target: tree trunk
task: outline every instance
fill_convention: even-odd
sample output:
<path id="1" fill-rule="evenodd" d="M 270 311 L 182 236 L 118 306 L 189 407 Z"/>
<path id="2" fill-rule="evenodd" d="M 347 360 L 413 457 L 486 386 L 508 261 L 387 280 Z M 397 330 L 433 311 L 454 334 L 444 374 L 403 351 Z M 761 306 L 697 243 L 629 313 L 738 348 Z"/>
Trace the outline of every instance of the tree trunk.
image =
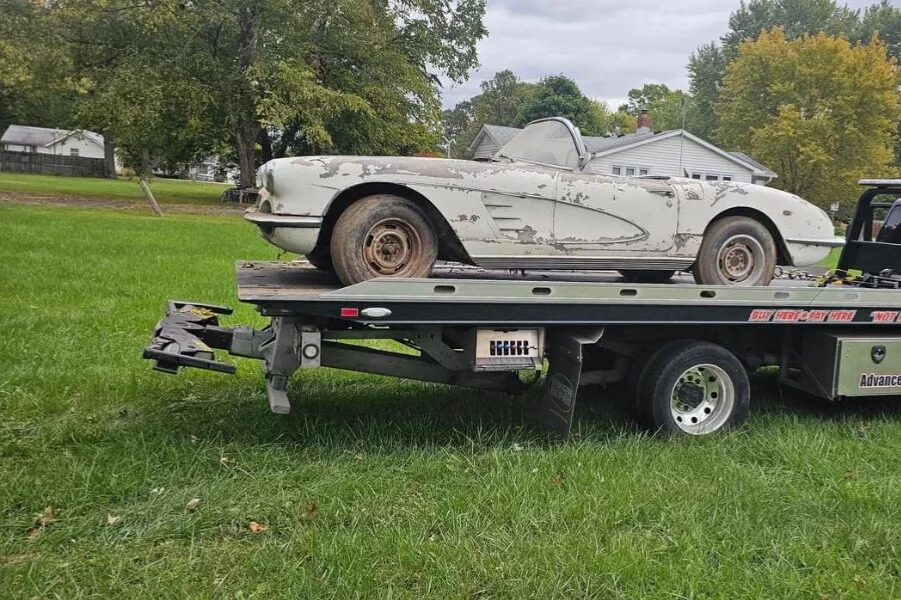
<path id="1" fill-rule="evenodd" d="M 261 147 L 260 163 L 265 163 L 273 159 L 273 151 L 272 142 L 269 133 L 266 129 L 261 127 L 258 136 L 258 142 Z"/>
<path id="2" fill-rule="evenodd" d="M 242 125 L 238 125 L 235 132 L 240 172 L 240 176 L 239 187 L 244 188 L 253 187 L 256 181 L 255 168 L 255 144 L 260 128 L 258 123 L 247 123 Z"/>
<path id="3" fill-rule="evenodd" d="M 111 131 L 104 131 L 104 174 L 106 178 L 116 179 L 117 175 L 115 156 L 115 138 Z"/>
<path id="4" fill-rule="evenodd" d="M 152 176 L 152 164 L 149 149 L 145 148 L 141 152 L 140 171 L 139 176 L 140 174 L 142 180 Z"/>
<path id="5" fill-rule="evenodd" d="M 230 95 L 232 99 L 232 111 L 231 120 L 233 124 L 240 168 L 240 187 L 253 187 L 255 183 L 255 144 L 260 133 L 261 126 L 256 113 L 256 92 L 251 82 L 250 73 L 255 63 L 258 28 L 261 17 L 261 6 L 256 2 L 251 2 L 246 5 L 240 6 L 237 11 L 238 31 L 238 52 L 236 66 L 238 84 Z"/>

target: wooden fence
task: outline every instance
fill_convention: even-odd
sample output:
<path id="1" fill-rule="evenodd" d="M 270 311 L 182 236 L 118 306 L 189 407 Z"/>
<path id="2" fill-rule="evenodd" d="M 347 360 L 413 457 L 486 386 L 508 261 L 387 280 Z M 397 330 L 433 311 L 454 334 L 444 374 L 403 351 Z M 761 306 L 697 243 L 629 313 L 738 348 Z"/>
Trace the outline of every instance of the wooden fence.
<path id="1" fill-rule="evenodd" d="M 78 157 L 63 155 L 17 152 L 0 150 L 0 172 L 20 172 L 50 175 L 60 175 L 104 177 L 105 173 L 104 159 L 95 158 Z"/>

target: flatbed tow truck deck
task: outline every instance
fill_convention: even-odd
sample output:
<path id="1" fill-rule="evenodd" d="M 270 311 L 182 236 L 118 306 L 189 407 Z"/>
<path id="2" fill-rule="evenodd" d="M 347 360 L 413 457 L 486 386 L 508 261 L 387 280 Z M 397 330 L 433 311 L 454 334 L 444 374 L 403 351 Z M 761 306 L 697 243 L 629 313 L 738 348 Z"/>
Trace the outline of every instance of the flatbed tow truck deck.
<path id="1" fill-rule="evenodd" d="M 702 436 L 742 422 L 751 402 L 747 373 L 764 366 L 779 366 L 781 383 L 833 400 L 845 397 L 901 394 L 901 297 L 894 274 L 883 269 L 876 275 L 824 286 L 805 285 L 795 281 L 767 287 L 716 287 L 681 284 L 640 285 L 589 274 L 538 274 L 531 277 L 446 268 L 427 279 L 376 279 L 342 288 L 333 275 L 300 263 L 236 263 L 238 298 L 271 319 L 267 328 L 221 327 L 218 317 L 232 313 L 229 308 L 193 302 L 171 302 L 143 355 L 169 374 L 184 366 L 234 373 L 234 366 L 216 360 L 214 349 L 264 361 L 270 407 L 277 414 L 291 411 L 286 386 L 296 370 L 327 367 L 514 393 L 526 390 L 519 372 L 547 370 L 543 391 L 542 421 L 565 437 L 569 434 L 578 389 L 589 384 L 623 384 L 638 419 L 651 429 Z M 867 190 L 862 198 L 840 266 L 850 270 L 848 254 L 873 266 L 886 246 L 893 267 L 901 246 L 873 240 L 860 221 L 861 209 L 883 208 Z M 373 349 L 347 340 L 392 339 L 416 350 L 418 354 Z M 875 186 L 882 193 L 901 193 L 901 182 L 884 182 Z"/>

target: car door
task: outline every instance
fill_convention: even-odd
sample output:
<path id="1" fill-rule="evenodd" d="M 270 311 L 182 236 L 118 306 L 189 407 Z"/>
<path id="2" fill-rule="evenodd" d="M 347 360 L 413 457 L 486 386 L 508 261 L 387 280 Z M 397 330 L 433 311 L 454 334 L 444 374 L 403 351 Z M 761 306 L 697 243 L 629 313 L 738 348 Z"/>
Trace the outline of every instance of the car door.
<path id="1" fill-rule="evenodd" d="M 611 176 L 592 172 L 590 162 L 586 169 L 572 172 L 562 172 L 558 180 L 554 224 L 554 235 L 556 244 L 566 249 L 568 253 L 587 255 L 639 255 L 643 253 L 664 254 L 674 247 L 678 218 L 678 198 L 667 181 L 629 177 Z"/>

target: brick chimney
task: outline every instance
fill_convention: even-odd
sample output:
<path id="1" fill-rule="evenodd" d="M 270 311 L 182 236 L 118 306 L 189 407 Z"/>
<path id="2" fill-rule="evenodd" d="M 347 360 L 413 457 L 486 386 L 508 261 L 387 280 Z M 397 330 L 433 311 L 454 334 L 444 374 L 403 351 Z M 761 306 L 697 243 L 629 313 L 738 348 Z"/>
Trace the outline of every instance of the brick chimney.
<path id="1" fill-rule="evenodd" d="M 647 109 L 642 109 L 637 119 L 636 130 L 636 134 L 644 134 L 652 132 L 652 122 L 651 118 Z"/>

